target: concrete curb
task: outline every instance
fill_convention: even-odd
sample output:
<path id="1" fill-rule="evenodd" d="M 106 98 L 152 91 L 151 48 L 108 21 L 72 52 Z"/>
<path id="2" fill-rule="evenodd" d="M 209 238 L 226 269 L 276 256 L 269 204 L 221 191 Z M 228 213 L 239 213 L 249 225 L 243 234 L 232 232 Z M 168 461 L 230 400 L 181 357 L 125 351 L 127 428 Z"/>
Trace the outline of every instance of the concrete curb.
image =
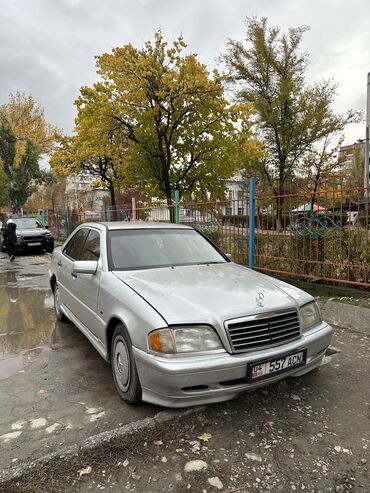
<path id="1" fill-rule="evenodd" d="M 349 329 L 357 333 L 360 333 L 367 336 L 370 336 L 370 309 L 365 307 L 352 304 L 339 302 L 330 299 L 328 300 L 319 300 L 319 304 L 321 309 L 322 315 L 324 320 L 329 323 L 337 326 L 341 328 Z"/>
<path id="2" fill-rule="evenodd" d="M 18 466 L 0 471 L 0 485 L 13 480 L 16 480 L 38 468 L 43 466 L 56 459 L 66 460 L 85 451 L 90 451 L 107 444 L 114 440 L 120 438 L 123 442 L 127 441 L 133 437 L 153 430 L 160 425 L 167 424 L 172 422 L 197 413 L 205 409 L 205 406 L 200 406 L 182 411 L 162 411 L 158 413 L 153 417 L 149 417 L 111 430 L 102 432 L 96 435 L 89 437 L 78 444 L 66 447 L 51 453 L 32 461 L 26 462 Z"/>

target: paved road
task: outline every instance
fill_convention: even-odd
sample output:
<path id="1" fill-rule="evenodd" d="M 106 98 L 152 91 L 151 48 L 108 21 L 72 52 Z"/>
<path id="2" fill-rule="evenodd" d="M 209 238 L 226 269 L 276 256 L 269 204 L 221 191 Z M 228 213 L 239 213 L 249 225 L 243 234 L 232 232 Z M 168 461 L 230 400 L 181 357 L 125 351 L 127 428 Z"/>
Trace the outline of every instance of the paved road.
<path id="1" fill-rule="evenodd" d="M 0 468 L 8 467 L 29 458 L 36 458 L 62 446 L 72 444 L 91 435 L 155 414 L 159 409 L 149 405 L 130 407 L 121 402 L 114 389 L 109 365 L 105 363 L 79 331 L 70 323 L 63 323 L 56 321 L 53 310 L 53 298 L 48 283 L 47 269 L 50 259 L 49 255 L 26 256 L 18 257 L 14 263 L 10 263 L 5 254 L 0 254 L 0 464 Z"/>
<path id="2" fill-rule="evenodd" d="M 368 493 L 370 481 L 370 388 L 369 383 L 370 361 L 370 338 L 361 333 L 343 328 L 335 328 L 333 344 L 339 349 L 318 371 L 297 379 L 287 379 L 226 403 L 211 405 L 194 416 L 141 434 L 128 442 L 118 438 L 94 450 L 88 450 L 67 460 L 62 459 L 46 464 L 19 480 L 0 486 L 0 491 L 6 493 L 87 493 L 105 490 L 114 493 L 127 491 L 139 493 L 198 493 L 223 491 L 227 493 L 289 493 Z M 204 460 L 206 469 L 199 472 L 190 472 L 193 460 Z"/>

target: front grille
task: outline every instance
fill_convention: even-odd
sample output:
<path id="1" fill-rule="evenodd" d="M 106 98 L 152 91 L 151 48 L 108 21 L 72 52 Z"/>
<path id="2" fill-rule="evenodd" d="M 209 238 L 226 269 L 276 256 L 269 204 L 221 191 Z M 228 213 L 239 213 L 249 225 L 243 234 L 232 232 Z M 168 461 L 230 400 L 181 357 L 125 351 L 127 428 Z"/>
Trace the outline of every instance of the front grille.
<path id="1" fill-rule="evenodd" d="M 27 241 L 42 241 L 44 238 L 44 236 L 24 236 L 24 240 Z"/>
<path id="2" fill-rule="evenodd" d="M 289 311 L 260 318 L 248 319 L 243 321 L 231 322 L 226 322 L 226 327 L 233 352 L 238 353 L 243 352 L 257 348 L 283 343 L 296 338 L 300 336 L 300 330 L 299 319 L 297 311 Z"/>

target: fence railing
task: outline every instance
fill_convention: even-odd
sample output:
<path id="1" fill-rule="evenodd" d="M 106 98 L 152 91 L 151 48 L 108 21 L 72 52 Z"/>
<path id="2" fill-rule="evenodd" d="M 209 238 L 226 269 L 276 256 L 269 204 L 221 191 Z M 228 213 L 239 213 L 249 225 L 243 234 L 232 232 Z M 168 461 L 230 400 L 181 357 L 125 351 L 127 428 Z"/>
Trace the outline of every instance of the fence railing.
<path id="1" fill-rule="evenodd" d="M 38 211 L 40 221 L 48 224 L 51 231 L 56 238 L 65 239 L 80 223 L 100 221 L 133 221 L 176 222 L 194 226 L 206 235 L 226 253 L 231 254 L 235 262 L 275 275 L 317 281 L 323 281 L 370 288 L 370 188 L 356 188 L 310 191 L 281 195 L 267 195 L 255 193 L 252 178 L 249 188 L 236 194 L 230 193 L 224 201 L 184 202 L 177 200 L 170 206 L 160 203 L 148 205 L 132 202 L 121 207 L 89 211 L 75 211 L 68 208 L 51 211 Z"/>
<path id="2" fill-rule="evenodd" d="M 315 280 L 370 287 L 370 247 L 369 188 L 353 188 L 347 189 L 323 190 L 276 196 L 256 196 L 256 229 L 255 248 L 256 268 L 269 273 Z"/>

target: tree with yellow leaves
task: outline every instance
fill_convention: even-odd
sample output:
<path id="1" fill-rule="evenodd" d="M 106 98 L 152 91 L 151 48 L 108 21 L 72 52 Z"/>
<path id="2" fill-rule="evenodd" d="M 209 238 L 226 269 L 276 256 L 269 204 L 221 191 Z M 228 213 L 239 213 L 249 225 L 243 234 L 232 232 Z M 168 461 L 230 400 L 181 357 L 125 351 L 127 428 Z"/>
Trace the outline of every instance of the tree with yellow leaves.
<path id="1" fill-rule="evenodd" d="M 50 160 L 50 164 L 57 175 L 66 176 L 85 172 L 95 177 L 97 181 L 107 187 L 110 193 L 111 203 L 114 217 L 116 202 L 115 196 L 118 185 L 122 179 L 121 175 L 124 165 L 124 157 L 127 148 L 125 136 L 114 130 L 114 122 L 111 115 L 110 91 L 101 84 L 97 84 L 92 88 L 82 87 L 78 98 L 75 103 L 78 112 L 75 122 L 75 136 L 60 136 L 58 145 Z"/>
<path id="2" fill-rule="evenodd" d="M 6 189 L 1 195 L 3 206 L 9 201 L 11 206 L 17 211 L 21 208 L 35 189 L 35 183 L 43 177 L 39 167 L 39 159 L 51 152 L 57 130 L 55 127 L 46 122 L 43 109 L 37 103 L 32 96 L 18 92 L 10 97 L 9 102 L 0 106 L 0 172 L 1 180 Z"/>
<path id="3" fill-rule="evenodd" d="M 152 41 L 148 41 L 141 50 L 129 44 L 97 57 L 97 70 L 102 79 L 91 91 L 103 94 L 109 93 L 109 108 L 113 134 L 122 138 L 127 144 L 124 160 L 123 176 L 126 184 L 138 187 L 148 195 L 166 199 L 168 206 L 172 204 L 174 191 L 178 190 L 181 195 L 204 195 L 206 191 L 216 198 L 224 198 L 224 183 L 238 168 L 242 159 L 242 153 L 255 151 L 255 142 L 249 125 L 253 109 L 250 104 L 229 104 L 224 95 L 223 78 L 216 70 L 211 75 L 205 65 L 201 64 L 195 54 L 184 54 L 186 44 L 181 36 L 169 46 L 159 30 Z M 88 93 L 87 89 L 80 100 L 86 102 Z"/>

